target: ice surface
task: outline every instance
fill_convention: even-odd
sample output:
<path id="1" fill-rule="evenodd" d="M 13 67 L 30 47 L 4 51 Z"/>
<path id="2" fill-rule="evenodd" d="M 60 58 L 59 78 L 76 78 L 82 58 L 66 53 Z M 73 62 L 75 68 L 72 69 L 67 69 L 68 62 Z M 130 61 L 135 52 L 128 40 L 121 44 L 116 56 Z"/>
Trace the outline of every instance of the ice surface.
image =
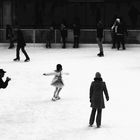
<path id="1" fill-rule="evenodd" d="M 11 61 L 15 58 L 15 49 L 8 50 L 8 46 L 0 45 L 0 67 L 7 71 L 5 77 L 8 76 L 12 78 L 7 89 L 0 89 L 0 139 L 3 140 L 101 140 L 105 139 L 110 140 L 136 140 L 140 139 L 139 131 L 140 121 L 140 78 L 140 45 L 129 45 L 125 51 L 121 50 L 117 51 L 118 50 L 111 49 L 111 45 L 106 44 L 104 47 L 105 57 L 97 58 L 98 48 L 97 44 L 83 44 L 81 48 L 74 49 L 70 46 L 66 49 L 61 49 L 59 45 L 51 49 L 47 49 L 44 47 L 28 45 L 26 49 L 31 59 L 31 62 L 24 62 L 25 58 L 21 52 L 21 62 L 15 62 Z M 95 124 L 93 128 L 88 127 L 89 118 L 91 110 L 89 100 L 89 90 L 90 84 L 94 77 L 96 71 L 101 72 L 104 81 L 106 82 L 110 97 L 110 101 L 105 103 L 107 107 L 103 110 L 102 119 L 102 124 L 101 128 L 97 129 Z M 71 74 L 63 76 L 65 85 L 60 94 L 61 100 L 54 102 L 51 101 L 54 89 L 50 84 L 53 77 L 51 76 L 47 77 L 42 75 L 43 73 L 52 72 L 58 63 L 63 64 L 63 71 Z"/>

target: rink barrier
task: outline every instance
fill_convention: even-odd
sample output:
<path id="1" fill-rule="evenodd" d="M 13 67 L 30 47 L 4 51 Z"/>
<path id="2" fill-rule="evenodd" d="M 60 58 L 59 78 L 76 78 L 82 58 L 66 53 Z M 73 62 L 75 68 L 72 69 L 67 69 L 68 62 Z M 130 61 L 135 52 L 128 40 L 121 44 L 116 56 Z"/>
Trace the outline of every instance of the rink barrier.
<path id="1" fill-rule="evenodd" d="M 23 33 L 24 33 L 25 39 L 27 43 L 46 43 L 48 29 L 22 29 Z M 80 42 L 81 43 L 96 43 L 96 30 L 94 29 L 81 29 Z M 128 30 L 128 36 L 126 38 L 126 43 L 130 43 L 131 44 L 136 43 L 134 44 L 140 43 L 140 30 Z M 61 43 L 61 36 L 60 31 L 56 29 L 57 30 L 54 30 L 53 36 L 52 43 Z M 104 43 L 111 43 L 112 39 L 110 30 L 106 29 L 104 31 Z M 8 43 L 8 40 L 6 40 L 6 30 L 4 29 L 0 29 L 0 43 Z M 72 30 L 68 30 L 67 44 L 68 43 L 73 43 L 73 32 Z"/>

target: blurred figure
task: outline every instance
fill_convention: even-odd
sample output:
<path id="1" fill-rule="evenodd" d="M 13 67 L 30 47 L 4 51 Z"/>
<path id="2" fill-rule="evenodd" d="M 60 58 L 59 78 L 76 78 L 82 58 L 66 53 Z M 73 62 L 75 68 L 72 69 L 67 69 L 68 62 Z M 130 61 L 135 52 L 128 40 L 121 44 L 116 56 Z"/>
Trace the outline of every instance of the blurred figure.
<path id="1" fill-rule="evenodd" d="M 30 60 L 30 59 L 25 49 L 26 44 L 25 41 L 23 34 L 20 28 L 18 27 L 14 30 L 16 30 L 16 39 L 17 43 L 16 54 L 16 59 L 15 57 L 14 61 L 20 61 L 20 49 L 21 49 L 26 58 L 24 61 L 25 62 L 31 61 Z"/>
<path id="2" fill-rule="evenodd" d="M 96 34 L 96 38 L 99 48 L 99 52 L 100 50 L 99 54 L 96 54 L 100 57 L 104 56 L 103 47 L 102 43 L 103 45 L 103 25 L 101 19 L 97 24 L 96 30 L 97 36 Z"/>
<path id="3" fill-rule="evenodd" d="M 122 44 L 122 49 L 125 50 L 126 49 L 125 46 L 125 35 L 129 34 L 127 32 L 126 26 L 123 21 L 118 18 L 116 20 L 116 25 L 115 30 L 117 42 L 117 47 L 118 51 L 120 48 L 120 44 Z"/>
<path id="4" fill-rule="evenodd" d="M 13 37 L 14 39 L 14 34 L 12 26 L 8 24 L 7 26 L 6 24 L 6 40 L 10 40 L 9 41 L 10 44 L 9 49 L 14 48 L 14 44 Z"/>
<path id="5" fill-rule="evenodd" d="M 47 32 L 47 37 L 46 48 L 51 48 L 51 44 L 53 37 L 53 32 L 54 34 L 53 30 L 54 32 L 53 26 L 50 26 L 48 31 Z"/>
<path id="6" fill-rule="evenodd" d="M 11 79 L 12 78 L 7 77 L 5 81 L 5 82 L 1 79 L 3 78 L 5 73 L 7 72 L 2 69 L 0 69 L 0 89 L 3 88 L 3 89 L 7 87 L 9 82 Z"/>
<path id="7" fill-rule="evenodd" d="M 60 29 L 61 34 L 62 42 L 63 43 L 62 48 L 66 48 L 66 41 L 68 33 L 67 32 L 67 28 L 65 24 L 63 23 L 62 22 Z"/>
<path id="8" fill-rule="evenodd" d="M 74 43 L 73 48 L 78 48 L 79 46 L 80 30 L 80 25 L 78 17 L 77 19 L 76 17 L 73 25 L 73 31 L 74 39 Z"/>
<path id="9" fill-rule="evenodd" d="M 90 117 L 89 123 L 89 127 L 93 127 L 92 126 L 94 122 L 95 117 L 95 113 L 97 112 L 96 121 L 97 128 L 99 128 L 101 125 L 101 119 L 102 113 L 102 109 L 106 107 L 105 106 L 103 94 L 104 92 L 107 102 L 109 99 L 109 97 L 107 89 L 106 84 L 102 79 L 101 74 L 98 72 L 96 72 L 95 76 L 94 81 L 92 81 L 90 88 L 90 101 L 92 109 L 92 111 Z"/>
<path id="10" fill-rule="evenodd" d="M 111 32 L 112 42 L 112 49 L 115 48 L 116 48 L 116 42 L 117 44 L 116 35 L 115 29 L 116 27 L 116 18 L 111 28 Z"/>

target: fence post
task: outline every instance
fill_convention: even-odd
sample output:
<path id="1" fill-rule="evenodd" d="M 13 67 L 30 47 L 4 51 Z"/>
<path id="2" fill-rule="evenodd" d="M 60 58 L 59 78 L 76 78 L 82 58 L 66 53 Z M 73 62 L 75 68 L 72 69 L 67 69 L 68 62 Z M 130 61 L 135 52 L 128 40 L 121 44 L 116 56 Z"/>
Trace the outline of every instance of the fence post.
<path id="1" fill-rule="evenodd" d="M 34 28 L 33 31 L 33 42 L 35 46 L 36 38 L 36 36 L 35 38 L 36 34 L 36 30 Z"/>

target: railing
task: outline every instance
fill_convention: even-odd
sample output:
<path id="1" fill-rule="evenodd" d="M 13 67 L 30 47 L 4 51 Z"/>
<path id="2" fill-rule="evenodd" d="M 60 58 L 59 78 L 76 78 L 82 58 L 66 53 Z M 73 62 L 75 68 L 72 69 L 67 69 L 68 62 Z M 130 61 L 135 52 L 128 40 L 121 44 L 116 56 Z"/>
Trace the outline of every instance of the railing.
<path id="1" fill-rule="evenodd" d="M 46 43 L 48 29 L 22 29 L 23 33 L 24 33 L 25 39 L 27 43 Z M 80 42 L 81 43 L 96 43 L 96 30 L 94 29 L 81 29 Z M 126 38 L 126 43 L 140 43 L 140 30 L 128 30 L 128 36 Z M 52 43 L 61 43 L 61 38 L 60 31 L 56 29 L 53 36 Z M 106 29 L 104 31 L 104 43 L 111 43 L 112 37 L 111 39 L 111 34 L 110 30 Z M 0 43 L 7 43 L 8 41 L 6 39 L 6 30 L 4 29 L 0 29 Z M 68 34 L 67 41 L 69 43 L 73 43 L 73 32 L 72 30 L 68 30 Z"/>

